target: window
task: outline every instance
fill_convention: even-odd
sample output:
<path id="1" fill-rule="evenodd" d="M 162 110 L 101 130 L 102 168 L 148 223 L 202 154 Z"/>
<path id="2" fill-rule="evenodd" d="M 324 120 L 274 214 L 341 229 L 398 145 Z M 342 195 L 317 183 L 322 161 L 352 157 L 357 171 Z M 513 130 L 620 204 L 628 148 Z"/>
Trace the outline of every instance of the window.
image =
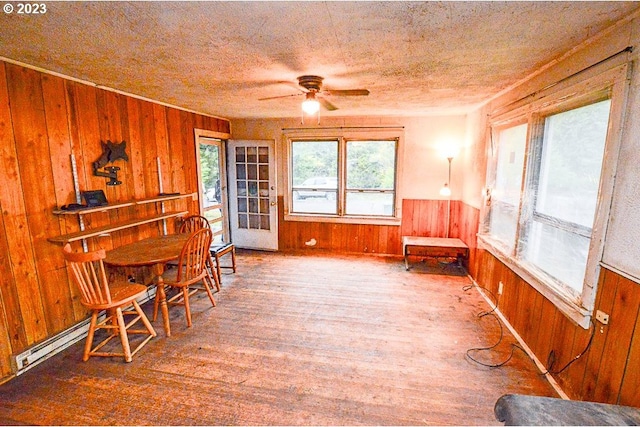
<path id="1" fill-rule="evenodd" d="M 562 104 L 546 105 L 529 113 L 492 126 L 493 159 L 489 164 L 487 183 L 491 190 L 491 197 L 480 239 L 488 249 L 557 305 L 576 322 L 586 327 L 588 316 L 593 306 L 599 248 L 591 242 L 597 216 L 605 149 L 612 105 L 609 91 L 603 91 Z"/>
<path id="2" fill-rule="evenodd" d="M 489 227 L 490 233 L 503 246 L 506 253 L 511 255 L 515 247 L 515 242 L 519 216 L 520 199 L 522 187 L 527 130 L 528 126 L 524 123 L 519 125 L 500 129 L 496 132 L 497 146 L 498 151 L 495 182 L 493 186 L 491 209 L 491 214 L 489 220 Z"/>
<path id="3" fill-rule="evenodd" d="M 346 141 L 346 207 L 345 211 L 347 215 L 363 215 L 392 216 L 395 196 L 395 161 L 396 141 Z"/>
<path id="4" fill-rule="evenodd" d="M 537 182 L 532 186 L 535 196 L 532 206 L 532 214 L 526 221 L 526 238 L 523 242 L 523 258 L 571 289 L 577 296 L 581 293 L 587 262 L 587 258 L 596 209 L 605 144 L 609 119 L 610 100 L 600 102 L 545 117 L 543 134 L 537 162 Z"/>
<path id="5" fill-rule="evenodd" d="M 297 219 L 310 216 L 314 218 L 340 218 L 344 220 L 369 219 L 387 220 L 396 218 L 396 183 L 399 137 L 386 138 L 355 137 L 342 135 L 323 138 L 289 138 L 289 210 L 288 214 Z"/>
<path id="6" fill-rule="evenodd" d="M 292 141 L 291 146 L 293 212 L 302 213 L 308 213 L 337 214 L 338 166 L 338 140 L 319 140 L 317 141 Z"/>

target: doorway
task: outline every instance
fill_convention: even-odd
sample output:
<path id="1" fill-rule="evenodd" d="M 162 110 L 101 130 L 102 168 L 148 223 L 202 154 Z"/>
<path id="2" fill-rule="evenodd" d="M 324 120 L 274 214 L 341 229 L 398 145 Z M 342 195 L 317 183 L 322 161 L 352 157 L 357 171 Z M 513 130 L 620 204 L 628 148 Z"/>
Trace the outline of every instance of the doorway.
<path id="1" fill-rule="evenodd" d="M 274 251 L 278 249 L 276 172 L 275 151 L 275 140 L 229 140 L 228 145 L 229 183 L 229 222 L 234 243 L 238 247 Z"/>
<path id="2" fill-rule="evenodd" d="M 198 185 L 201 215 L 208 219 L 213 233 L 213 243 L 231 242 L 229 229 L 226 169 L 224 140 L 210 136 L 204 131 L 196 132 L 198 179 Z"/>

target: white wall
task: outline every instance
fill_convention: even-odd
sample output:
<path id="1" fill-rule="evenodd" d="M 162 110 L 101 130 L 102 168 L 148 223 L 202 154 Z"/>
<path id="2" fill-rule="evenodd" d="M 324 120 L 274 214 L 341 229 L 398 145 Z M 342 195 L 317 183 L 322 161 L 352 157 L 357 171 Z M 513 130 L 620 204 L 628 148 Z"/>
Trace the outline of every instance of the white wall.
<path id="1" fill-rule="evenodd" d="M 461 148 L 465 142 L 466 128 L 466 116 L 455 116 L 424 117 L 346 118 L 321 117 L 321 123 L 319 128 L 328 127 L 400 126 L 404 127 L 403 165 L 400 178 L 401 198 L 422 199 L 442 199 L 439 191 L 448 178 L 448 162 L 442 150 L 453 144 Z M 278 194 L 281 195 L 286 171 L 283 162 L 286 148 L 283 139 L 283 128 L 318 127 L 306 124 L 302 125 L 299 119 L 270 120 L 256 119 L 254 120 L 232 120 L 232 139 L 275 139 L 278 147 Z M 462 198 L 464 164 L 461 158 L 465 151 L 461 149 L 452 163 L 452 199 L 457 200 Z"/>
<path id="2" fill-rule="evenodd" d="M 619 159 L 617 166 L 613 200 L 610 218 L 606 234 L 603 261 L 607 264 L 635 278 L 640 281 L 640 69 L 638 50 L 640 50 L 640 17 L 630 24 L 630 39 L 629 44 L 635 46 L 635 59 L 630 83 L 625 122 L 623 126 Z"/>

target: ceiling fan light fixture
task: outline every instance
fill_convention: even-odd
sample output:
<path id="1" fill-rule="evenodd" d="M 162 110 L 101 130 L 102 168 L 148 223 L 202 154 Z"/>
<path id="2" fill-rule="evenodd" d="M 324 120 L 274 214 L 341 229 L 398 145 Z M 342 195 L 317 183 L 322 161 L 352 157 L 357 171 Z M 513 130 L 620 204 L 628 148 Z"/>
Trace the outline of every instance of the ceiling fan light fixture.
<path id="1" fill-rule="evenodd" d="M 305 114 L 311 115 L 315 114 L 319 111 L 320 107 L 320 103 L 315 97 L 315 92 L 309 92 L 306 95 L 306 99 L 302 103 L 302 109 Z"/>

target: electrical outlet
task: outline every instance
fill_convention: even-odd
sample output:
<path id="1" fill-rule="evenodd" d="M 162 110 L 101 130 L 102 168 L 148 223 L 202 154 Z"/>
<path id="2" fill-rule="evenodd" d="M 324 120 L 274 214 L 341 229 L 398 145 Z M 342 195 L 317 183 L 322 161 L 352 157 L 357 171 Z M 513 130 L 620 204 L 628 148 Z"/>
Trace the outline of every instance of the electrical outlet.
<path id="1" fill-rule="evenodd" d="M 609 315 L 599 310 L 597 310 L 596 313 L 596 320 L 597 320 L 604 325 L 608 324 L 609 320 Z"/>
<path id="2" fill-rule="evenodd" d="M 501 295 L 503 292 L 504 285 L 503 282 L 500 281 L 499 283 L 498 290 L 498 295 Z"/>

